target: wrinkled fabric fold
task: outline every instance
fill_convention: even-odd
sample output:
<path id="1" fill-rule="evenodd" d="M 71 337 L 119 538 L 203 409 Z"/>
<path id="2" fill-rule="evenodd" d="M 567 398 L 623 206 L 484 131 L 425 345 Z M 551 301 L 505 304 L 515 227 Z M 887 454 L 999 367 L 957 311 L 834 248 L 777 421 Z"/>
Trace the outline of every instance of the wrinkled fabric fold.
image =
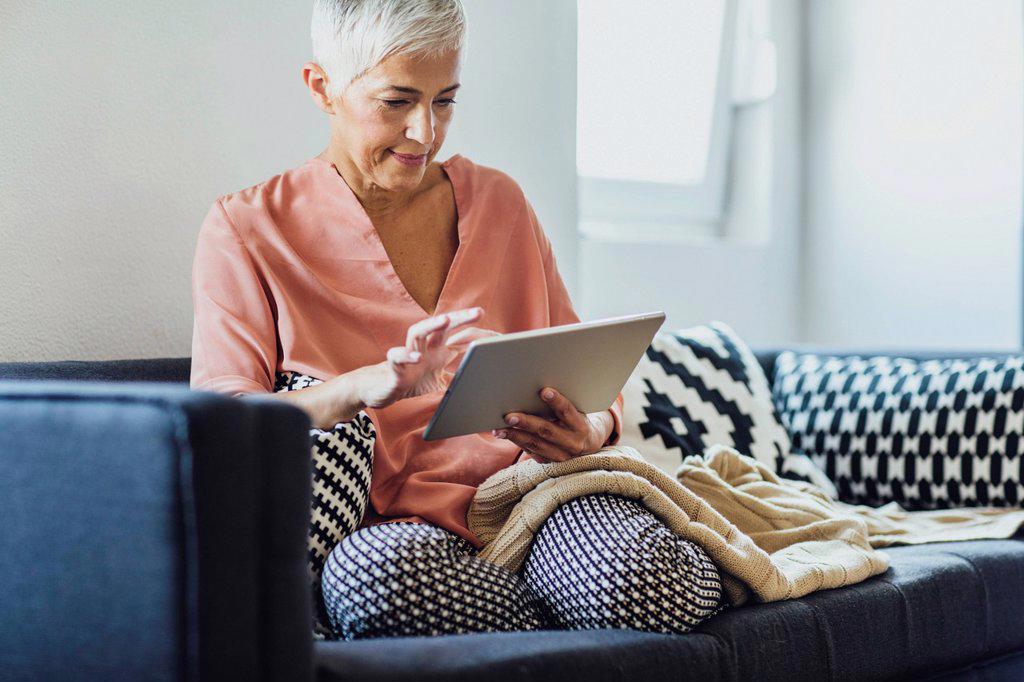
<path id="1" fill-rule="evenodd" d="M 892 505 L 876 509 L 840 503 L 812 484 L 781 478 L 758 461 L 727 446 L 715 445 L 700 455 L 685 457 L 674 479 L 646 461 L 630 446 L 613 445 L 593 454 L 555 463 L 524 461 L 496 473 L 479 486 L 467 516 L 469 527 L 485 544 L 478 556 L 515 571 L 521 566 L 540 527 L 559 504 L 583 495 L 606 491 L 640 501 L 676 534 L 702 546 L 720 569 L 728 602 L 735 606 L 751 600 L 765 602 L 797 598 L 814 591 L 854 584 L 887 570 L 890 558 L 879 547 L 901 544 L 1012 536 L 1024 523 L 1024 510 L 984 508 L 907 513 Z"/>

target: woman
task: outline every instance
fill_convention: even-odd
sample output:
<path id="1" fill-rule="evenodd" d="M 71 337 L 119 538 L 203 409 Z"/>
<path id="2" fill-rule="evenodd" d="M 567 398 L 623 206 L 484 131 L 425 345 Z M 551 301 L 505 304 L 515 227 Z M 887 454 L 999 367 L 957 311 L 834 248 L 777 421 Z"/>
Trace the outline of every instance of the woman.
<path id="1" fill-rule="evenodd" d="M 315 61 L 304 64 L 302 74 L 314 103 L 329 116 L 331 139 L 322 153 L 260 184 L 218 198 L 200 230 L 193 271 L 194 327 L 191 386 L 236 395 L 267 393 L 303 408 L 312 419 L 316 468 L 310 554 L 312 578 L 322 571 L 319 626 L 325 634 L 345 638 L 544 628 L 627 627 L 683 633 L 722 606 L 718 570 L 701 548 L 676 537 L 639 503 L 612 495 L 589 495 L 560 506 L 542 529 L 520 576 L 475 557 L 483 543 L 467 528 L 466 513 L 478 485 L 492 474 L 527 457 L 546 463 L 589 454 L 618 441 L 622 416 L 621 393 L 609 410 L 584 415 L 554 387 L 541 393 L 559 417 L 549 420 L 522 413 L 510 414 L 508 429 L 427 442 L 421 437 L 468 342 L 484 336 L 578 322 L 547 238 L 519 185 L 507 175 L 457 154 L 442 162 L 435 161 L 453 117 L 465 40 L 465 17 L 459 0 L 317 0 L 311 28 Z"/>

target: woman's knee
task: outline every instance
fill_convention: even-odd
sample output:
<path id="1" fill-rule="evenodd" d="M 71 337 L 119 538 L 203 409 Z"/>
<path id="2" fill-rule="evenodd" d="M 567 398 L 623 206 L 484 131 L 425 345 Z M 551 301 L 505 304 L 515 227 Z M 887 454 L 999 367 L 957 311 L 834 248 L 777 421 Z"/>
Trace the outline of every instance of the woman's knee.
<path id="1" fill-rule="evenodd" d="M 541 624 L 532 596 L 514 573 L 476 557 L 472 545 L 457 535 L 434 525 L 408 522 L 391 522 L 362 528 L 342 540 L 330 554 L 323 572 L 322 587 L 325 608 L 333 631 L 344 639 L 390 636 L 451 634 L 465 632 L 538 629 Z"/>
<path id="2" fill-rule="evenodd" d="M 686 632 L 719 609 L 722 604 L 723 594 L 718 569 L 702 547 L 677 536 L 638 501 L 611 494 L 594 494 L 576 498 L 560 506 L 546 521 L 538 533 L 523 569 L 524 582 L 544 601 L 551 616 L 562 627 L 570 629 L 615 628 L 625 627 L 658 632 Z"/>

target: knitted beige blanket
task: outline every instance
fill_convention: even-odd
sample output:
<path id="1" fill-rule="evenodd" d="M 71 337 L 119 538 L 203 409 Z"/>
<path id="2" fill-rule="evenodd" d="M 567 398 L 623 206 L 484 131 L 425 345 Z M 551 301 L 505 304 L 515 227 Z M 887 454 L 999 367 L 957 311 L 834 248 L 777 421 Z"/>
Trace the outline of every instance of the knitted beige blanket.
<path id="1" fill-rule="evenodd" d="M 758 461 L 727 446 L 712 446 L 703 455 L 687 457 L 676 472 L 676 481 L 647 461 L 631 446 L 612 445 L 592 454 L 552 464 L 527 460 L 497 472 L 480 485 L 467 515 L 469 527 L 485 543 L 478 556 L 517 572 L 525 559 L 535 534 L 557 506 L 580 495 L 609 492 L 639 501 L 679 536 L 702 546 L 719 568 L 727 598 L 733 606 L 751 599 L 766 602 L 800 597 L 813 591 L 857 583 L 888 569 L 889 555 L 875 548 L 892 545 L 1009 537 L 1024 523 L 1024 509 L 980 508 L 906 512 L 895 503 L 876 508 L 839 502 L 812 484 L 780 478 Z"/>

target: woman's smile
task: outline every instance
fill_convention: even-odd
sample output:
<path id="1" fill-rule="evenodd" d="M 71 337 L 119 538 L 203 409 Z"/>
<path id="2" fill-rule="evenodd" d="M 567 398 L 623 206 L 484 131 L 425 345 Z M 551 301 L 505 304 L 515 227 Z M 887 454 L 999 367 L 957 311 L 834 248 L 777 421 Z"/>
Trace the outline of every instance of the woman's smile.
<path id="1" fill-rule="evenodd" d="M 391 153 L 392 157 L 401 163 L 407 166 L 422 166 L 426 158 L 426 154 L 420 155 L 413 155 L 401 154 L 391 149 L 387 150 Z"/>

